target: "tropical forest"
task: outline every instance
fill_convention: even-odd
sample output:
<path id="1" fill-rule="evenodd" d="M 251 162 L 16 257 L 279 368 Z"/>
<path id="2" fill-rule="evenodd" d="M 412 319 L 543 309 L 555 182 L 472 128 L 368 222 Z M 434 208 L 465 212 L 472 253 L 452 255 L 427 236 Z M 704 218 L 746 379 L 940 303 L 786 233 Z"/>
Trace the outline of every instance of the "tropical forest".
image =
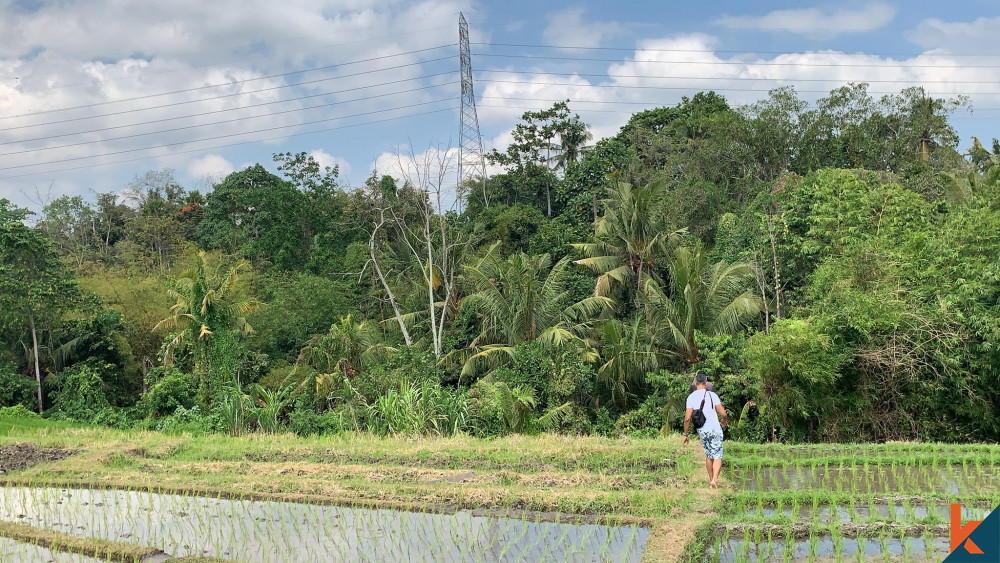
<path id="1" fill-rule="evenodd" d="M 522 114 L 508 149 L 485 155 L 491 173 L 454 186 L 455 149 L 399 154 L 399 170 L 376 170 L 360 187 L 342 184 L 336 167 L 323 167 L 305 153 L 274 153 L 273 160 L 233 172 L 204 192 L 179 186 L 168 168 L 140 174 L 125 186 L 95 186 L 94 197 L 56 197 L 35 214 L 0 200 L 0 399 L 4 412 L 106 427 L 191 433 L 422 436 L 539 434 L 653 437 L 679 431 L 693 374 L 705 370 L 731 415 L 728 434 L 742 442 L 997 441 L 1000 429 L 1000 143 L 958 137 L 948 118 L 967 101 L 931 97 L 918 87 L 876 98 L 865 84 L 851 84 L 809 105 L 786 87 L 753 104 L 736 107 L 714 92 L 702 92 L 675 105 L 635 113 L 613 138 L 595 139 L 567 101 Z"/>

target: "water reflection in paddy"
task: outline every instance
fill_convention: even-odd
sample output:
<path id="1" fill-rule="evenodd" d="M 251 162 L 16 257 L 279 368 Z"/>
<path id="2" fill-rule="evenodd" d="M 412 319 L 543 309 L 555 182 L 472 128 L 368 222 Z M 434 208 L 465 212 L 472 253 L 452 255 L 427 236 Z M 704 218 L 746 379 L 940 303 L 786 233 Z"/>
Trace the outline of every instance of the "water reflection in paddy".
<path id="1" fill-rule="evenodd" d="M 77 536 L 135 543 L 156 548 L 174 556 L 203 555 L 248 561 L 524 561 L 640 561 L 649 533 L 644 528 L 561 524 L 520 519 L 475 516 L 466 511 L 443 515 L 375 509 L 355 509 L 284 502 L 218 499 L 128 491 L 42 488 L 0 488 L 0 520 L 14 521 Z"/>

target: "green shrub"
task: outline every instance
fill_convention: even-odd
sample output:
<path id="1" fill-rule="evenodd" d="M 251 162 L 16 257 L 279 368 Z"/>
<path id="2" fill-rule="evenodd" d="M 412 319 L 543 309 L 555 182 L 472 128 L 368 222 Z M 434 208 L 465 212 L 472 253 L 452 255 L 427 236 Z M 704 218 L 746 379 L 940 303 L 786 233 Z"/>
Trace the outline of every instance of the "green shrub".
<path id="1" fill-rule="evenodd" d="M 11 407 L 22 405 L 27 408 L 37 411 L 37 383 L 31 378 L 18 374 L 14 368 L 7 364 L 0 363 L 0 407 Z"/>
<path id="2" fill-rule="evenodd" d="M 132 422 L 129 417 L 127 411 L 119 408 L 109 406 L 104 408 L 99 411 L 91 418 L 90 423 L 96 425 L 119 429 L 127 429 L 132 427 Z"/>
<path id="3" fill-rule="evenodd" d="M 158 420 L 154 428 L 159 431 L 166 433 L 171 433 L 175 434 L 184 432 L 199 433 L 207 433 L 213 431 L 213 423 L 211 419 L 206 416 L 198 405 L 188 409 L 179 405 L 173 413 Z"/>
<path id="4" fill-rule="evenodd" d="M 302 436 L 327 435 L 359 430 L 363 426 L 363 421 L 359 421 L 355 410 L 347 407 L 343 407 L 325 412 L 321 414 L 316 412 L 312 407 L 299 404 L 289 414 L 289 420 L 288 429 L 297 435 Z"/>
<path id="5" fill-rule="evenodd" d="M 29 410 L 23 405 L 18 404 L 18 405 L 7 407 L 0 407 L 0 418 L 26 418 L 31 419 L 36 418 L 40 418 L 39 414 L 33 411 Z"/>
<path id="6" fill-rule="evenodd" d="M 379 361 L 353 376 L 350 382 L 353 389 L 370 403 L 394 389 L 399 390 L 405 383 L 414 383 L 419 384 L 425 381 L 439 382 L 442 378 L 442 371 L 437 365 L 437 360 L 431 352 L 427 350 L 422 351 L 408 347 L 401 347 L 398 351 Z"/>
<path id="7" fill-rule="evenodd" d="M 532 431 L 536 430 L 537 418 L 534 413 L 536 404 L 533 388 L 524 385 L 520 385 L 512 388 L 507 382 L 494 380 L 491 375 L 477 383 L 472 392 L 473 402 L 473 429 L 479 437 L 495 437 L 511 433 Z"/>
<path id="8" fill-rule="evenodd" d="M 64 371 L 57 379 L 55 385 L 57 389 L 54 394 L 53 409 L 58 417 L 64 417 L 83 422 L 89 422 L 102 410 L 111 406 L 107 394 L 107 389 L 102 378 L 101 369 L 114 369 L 111 365 L 100 366 L 92 362 L 78 364 Z"/>
<path id="9" fill-rule="evenodd" d="M 637 408 L 623 415 L 616 421 L 614 435 L 628 435 L 640 437 L 650 437 L 659 435 L 666 424 L 666 420 L 663 414 L 663 408 L 658 405 L 656 400 L 650 397 Z"/>
<path id="10" fill-rule="evenodd" d="M 252 407 L 248 415 L 256 424 L 256 428 L 267 433 L 275 433 L 279 431 L 286 408 L 289 403 L 292 389 L 288 387 L 277 390 L 271 390 L 259 385 L 254 385 L 251 390 L 251 397 Z"/>
<path id="11" fill-rule="evenodd" d="M 331 320 L 356 311 L 357 286 L 346 282 L 334 281 L 324 277 L 301 273 L 283 273 L 279 275 L 266 275 L 256 279 L 258 298 L 267 304 L 250 315 L 247 320 L 255 329 L 249 340 L 255 348 L 275 359 L 291 362 L 314 334 L 325 333 L 330 327 Z M 335 271 L 344 271 L 338 266 Z"/>
<path id="12" fill-rule="evenodd" d="M 576 350 L 569 348 L 558 348 L 535 341 L 531 343 L 522 343 L 515 347 L 513 356 L 510 362 L 494 370 L 490 376 L 492 380 L 505 383 L 510 389 L 525 388 L 531 390 L 539 412 L 559 407 L 568 402 L 585 403 L 592 389 L 594 378 L 593 367 L 584 364 Z"/>
<path id="13" fill-rule="evenodd" d="M 186 374 L 176 369 L 154 368 L 148 373 L 147 380 L 152 382 L 147 393 L 143 396 L 140 402 L 141 408 L 148 414 L 155 417 L 165 416 L 175 412 L 179 406 L 190 410 L 197 402 L 198 378 L 191 374 Z"/>
<path id="14" fill-rule="evenodd" d="M 757 333 L 747 340 L 744 355 L 748 368 L 746 386 L 754 391 L 761 416 L 772 426 L 786 432 L 803 433 L 821 421 L 824 412 L 835 406 L 833 389 L 840 377 L 840 367 L 845 358 L 844 353 L 835 349 L 829 336 L 821 333 L 806 319 L 783 319 L 771 325 L 769 333 Z"/>
<path id="15" fill-rule="evenodd" d="M 594 421 L 591 427 L 591 432 L 598 435 L 607 436 L 611 436 L 615 430 L 615 419 L 613 419 L 610 412 L 607 407 L 603 407 L 598 408 L 595 414 Z"/>

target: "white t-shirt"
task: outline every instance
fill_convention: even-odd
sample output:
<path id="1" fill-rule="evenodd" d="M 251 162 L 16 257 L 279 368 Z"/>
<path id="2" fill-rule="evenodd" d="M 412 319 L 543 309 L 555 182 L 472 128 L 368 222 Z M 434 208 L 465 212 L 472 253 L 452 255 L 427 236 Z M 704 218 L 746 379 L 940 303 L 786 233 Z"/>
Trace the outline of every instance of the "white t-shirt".
<path id="1" fill-rule="evenodd" d="M 688 396 L 686 403 L 686 408 L 698 410 L 704 397 L 705 402 L 703 412 L 706 419 L 705 424 L 697 431 L 702 432 L 713 430 L 722 430 L 721 425 L 715 407 L 722 403 L 716 393 L 705 390 L 697 390 Z"/>

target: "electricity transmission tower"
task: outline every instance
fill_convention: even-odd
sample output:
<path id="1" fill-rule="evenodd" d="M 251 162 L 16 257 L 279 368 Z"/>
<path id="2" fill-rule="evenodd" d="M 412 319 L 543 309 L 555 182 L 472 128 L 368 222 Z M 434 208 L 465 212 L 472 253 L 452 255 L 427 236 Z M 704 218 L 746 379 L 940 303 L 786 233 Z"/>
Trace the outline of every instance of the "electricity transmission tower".
<path id="1" fill-rule="evenodd" d="M 483 191 L 483 203 L 487 209 L 489 205 L 489 197 L 485 185 L 486 171 L 484 154 L 475 101 L 473 85 L 468 23 L 460 11 L 459 22 L 461 84 L 461 106 L 458 166 L 458 184 L 459 196 L 461 200 L 461 190 L 465 189 L 469 181 L 479 181 Z"/>

